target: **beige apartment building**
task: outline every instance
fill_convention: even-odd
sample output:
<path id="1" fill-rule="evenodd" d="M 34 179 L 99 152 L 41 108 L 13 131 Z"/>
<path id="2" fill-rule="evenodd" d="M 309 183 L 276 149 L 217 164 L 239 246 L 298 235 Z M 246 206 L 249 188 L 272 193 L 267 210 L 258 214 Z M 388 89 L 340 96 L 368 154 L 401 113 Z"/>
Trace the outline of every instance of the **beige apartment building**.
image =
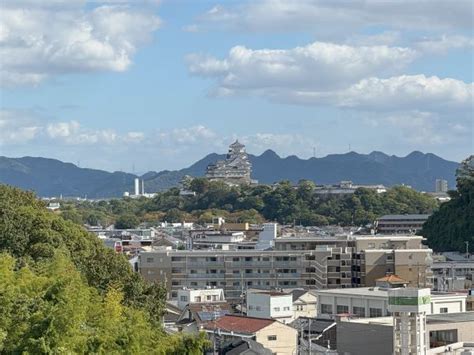
<path id="1" fill-rule="evenodd" d="M 414 236 L 346 236 L 335 238 L 308 237 L 302 238 L 296 237 L 276 238 L 274 250 L 183 250 L 161 249 L 141 253 L 139 259 L 139 268 L 141 273 L 147 280 L 166 283 L 169 298 L 176 299 L 179 289 L 215 287 L 224 289 L 226 299 L 232 302 L 242 301 L 247 288 L 260 288 L 264 289 L 287 288 L 324 289 L 375 286 L 375 280 L 393 272 L 407 281 L 410 286 L 429 286 L 431 274 L 431 250 L 421 245 L 422 237 Z"/>

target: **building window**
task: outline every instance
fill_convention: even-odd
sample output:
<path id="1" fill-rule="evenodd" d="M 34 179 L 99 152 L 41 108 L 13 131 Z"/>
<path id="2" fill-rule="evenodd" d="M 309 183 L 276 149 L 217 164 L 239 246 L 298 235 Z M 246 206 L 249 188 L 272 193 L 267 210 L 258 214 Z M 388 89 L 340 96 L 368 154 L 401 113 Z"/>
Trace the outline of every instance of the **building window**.
<path id="1" fill-rule="evenodd" d="M 211 295 L 207 295 L 206 297 L 207 301 L 211 301 L 212 297 Z"/>
<path id="2" fill-rule="evenodd" d="M 177 293 L 178 292 L 174 291 L 171 293 L 171 297 L 173 298 L 177 297 Z"/>
<path id="3" fill-rule="evenodd" d="M 450 329 L 448 330 L 429 331 L 431 332 L 429 333 L 430 339 L 430 348 L 433 348 L 443 346 L 454 343 L 458 341 L 458 333 L 457 329 Z"/>
<path id="4" fill-rule="evenodd" d="M 382 309 L 376 308 L 370 308 L 369 311 L 369 317 L 373 318 L 374 317 L 380 317 L 384 316 L 382 314 Z"/>
<path id="5" fill-rule="evenodd" d="M 233 257 L 232 261 L 235 262 L 237 262 L 241 259 L 238 257 Z"/>
<path id="6" fill-rule="evenodd" d="M 284 307 L 283 311 L 284 310 L 285 311 L 289 311 L 290 309 L 290 307 Z"/>
<path id="7" fill-rule="evenodd" d="M 149 263 L 153 263 L 154 262 L 154 258 L 152 258 L 148 257 L 147 259 L 146 257 L 146 262 Z"/>
<path id="8" fill-rule="evenodd" d="M 360 317 L 365 317 L 365 309 L 364 307 L 360 307 L 354 306 L 353 309 L 353 314 Z"/>
<path id="9" fill-rule="evenodd" d="M 198 286 L 198 283 L 196 282 L 191 282 L 191 284 L 190 282 L 191 286 Z"/>
<path id="10" fill-rule="evenodd" d="M 277 336 L 275 335 L 270 335 L 267 337 L 268 341 L 275 341 L 277 340 Z"/>
<path id="11" fill-rule="evenodd" d="M 444 307 L 440 308 L 440 313 L 448 313 L 448 308 L 447 307 Z"/>
<path id="12" fill-rule="evenodd" d="M 249 310 L 253 310 L 254 308 L 254 306 L 253 305 L 249 305 L 248 309 L 249 307 Z"/>
<path id="13" fill-rule="evenodd" d="M 338 314 L 342 314 L 349 313 L 349 307 L 346 305 L 337 305 L 336 312 Z"/>
<path id="14" fill-rule="evenodd" d="M 171 257 L 171 261 L 181 261 L 185 258 L 182 257 Z"/>
<path id="15" fill-rule="evenodd" d="M 321 304 L 321 313 L 324 314 L 332 314 L 332 305 L 328 304 Z"/>
<path id="16" fill-rule="evenodd" d="M 200 303 L 201 301 L 201 297 L 199 296 L 195 296 L 194 298 L 194 302 Z"/>
<path id="17" fill-rule="evenodd" d="M 280 307 L 274 307 L 273 310 L 277 312 L 280 311 Z"/>
<path id="18" fill-rule="evenodd" d="M 180 301 L 186 302 L 187 300 L 187 296 L 180 296 Z"/>
<path id="19" fill-rule="evenodd" d="M 256 308 L 256 311 L 261 311 L 261 306 L 256 306 L 255 310 Z"/>
<path id="20" fill-rule="evenodd" d="M 172 268 L 172 273 L 182 273 L 182 269 L 176 268 Z"/>

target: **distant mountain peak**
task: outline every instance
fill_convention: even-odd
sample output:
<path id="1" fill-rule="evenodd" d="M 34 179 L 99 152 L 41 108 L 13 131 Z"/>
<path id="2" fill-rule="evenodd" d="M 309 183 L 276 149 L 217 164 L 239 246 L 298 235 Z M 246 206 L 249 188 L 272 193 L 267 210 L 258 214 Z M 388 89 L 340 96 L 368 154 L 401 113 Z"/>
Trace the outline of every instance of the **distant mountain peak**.
<path id="1" fill-rule="evenodd" d="M 270 149 L 267 149 L 258 157 L 263 158 L 280 158 L 280 156 L 274 151 Z"/>

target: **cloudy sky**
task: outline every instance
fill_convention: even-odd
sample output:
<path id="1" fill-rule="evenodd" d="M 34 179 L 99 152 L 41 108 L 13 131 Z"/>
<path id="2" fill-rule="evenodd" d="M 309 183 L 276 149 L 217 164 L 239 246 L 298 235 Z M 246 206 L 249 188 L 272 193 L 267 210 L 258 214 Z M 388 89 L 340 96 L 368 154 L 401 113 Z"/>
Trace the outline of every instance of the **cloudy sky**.
<path id="1" fill-rule="evenodd" d="M 330 154 L 354 150 L 365 154 L 375 150 L 402 156 L 414 150 L 435 153 L 447 159 L 459 161 L 474 151 L 473 21 L 474 9 L 472 0 L 361 0 L 341 1 L 325 0 L 197 1 L 161 0 L 109 1 L 51 0 L 2 0 L 0 14 L 0 155 L 52 157 L 89 167 L 140 172 L 184 167 L 211 152 L 225 152 L 228 144 L 236 138 L 246 143 L 248 152 L 259 154 L 270 147 L 282 156 L 295 155 L 305 158 Z"/>

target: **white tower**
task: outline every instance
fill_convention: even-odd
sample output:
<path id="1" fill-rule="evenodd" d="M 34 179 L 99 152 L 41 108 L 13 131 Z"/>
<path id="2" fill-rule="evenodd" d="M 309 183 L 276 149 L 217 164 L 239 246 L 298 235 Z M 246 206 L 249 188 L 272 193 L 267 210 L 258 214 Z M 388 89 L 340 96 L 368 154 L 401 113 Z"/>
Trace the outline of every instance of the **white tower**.
<path id="1" fill-rule="evenodd" d="M 426 325 L 426 316 L 430 309 L 430 302 L 431 300 L 430 289 L 402 288 L 388 289 L 389 301 L 389 310 L 393 315 L 393 355 L 426 355 L 428 347 Z"/>
<path id="2" fill-rule="evenodd" d="M 135 185 L 134 194 L 136 196 L 140 195 L 140 185 L 138 177 L 137 179 L 136 177 L 134 181 Z"/>

